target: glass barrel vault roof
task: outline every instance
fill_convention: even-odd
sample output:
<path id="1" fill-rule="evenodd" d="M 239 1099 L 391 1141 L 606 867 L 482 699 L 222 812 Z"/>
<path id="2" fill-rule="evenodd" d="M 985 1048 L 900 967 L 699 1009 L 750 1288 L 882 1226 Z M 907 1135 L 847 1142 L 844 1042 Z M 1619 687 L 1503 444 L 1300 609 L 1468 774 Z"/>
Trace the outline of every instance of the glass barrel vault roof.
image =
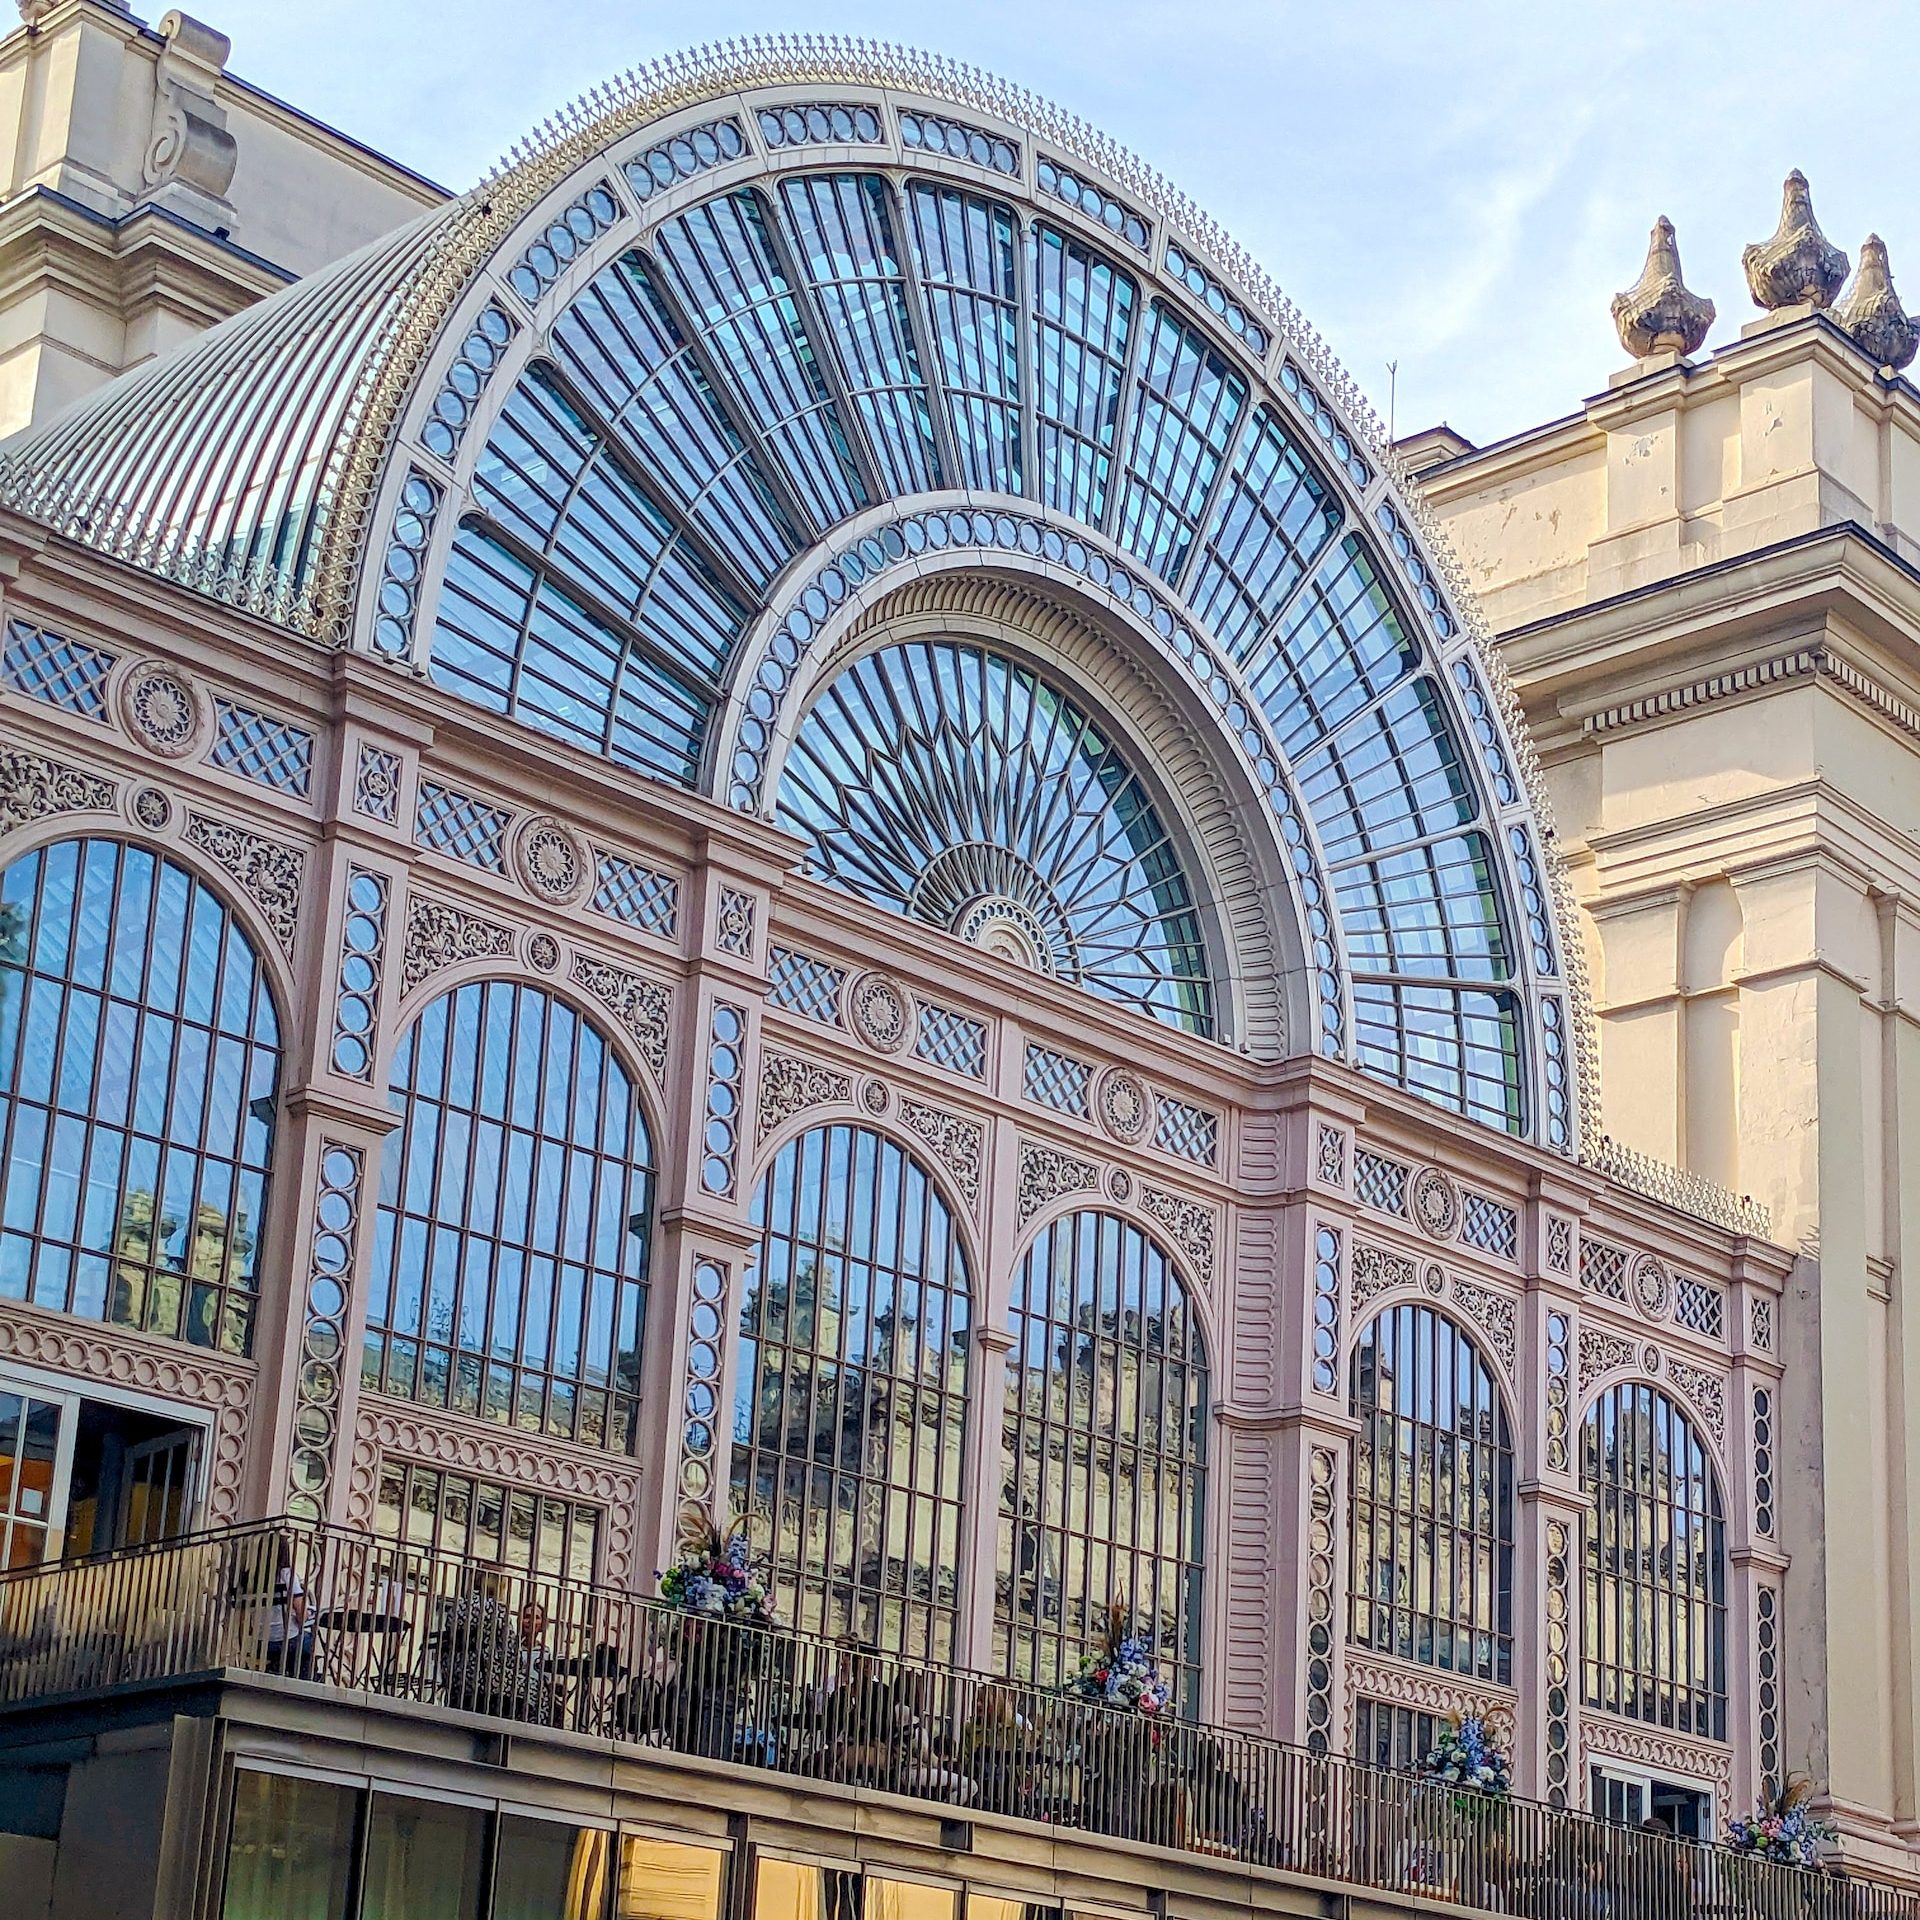
<path id="1" fill-rule="evenodd" d="M 1139 164 L 1032 98 L 941 62 L 843 43 L 788 42 L 710 51 L 626 77 L 480 189 L 102 391 L 5 448 L 0 495 L 82 539 L 281 621 L 410 662 L 467 699 L 617 762 L 821 834 L 824 713 L 842 730 L 913 663 L 900 651 L 861 688 L 806 689 L 806 656 L 894 571 L 964 550 L 997 567 L 1013 555 L 1102 595 L 1213 702 L 1223 739 L 1270 796 L 1313 987 L 1313 1045 L 1491 1126 L 1574 1147 L 1578 986 L 1569 987 L 1539 809 L 1493 659 L 1472 633 L 1359 400 L 1305 324 L 1205 217 Z M 1144 1009 L 1204 1033 L 1215 1024 L 1185 867 L 1143 796 L 1127 833 L 1154 851 L 1113 976 Z M 910 778 L 931 806 L 949 771 L 925 751 L 884 796 L 885 855 L 815 860 L 827 878 L 904 909 L 924 875 L 897 875 Z M 843 754 L 834 769 L 835 833 L 875 812 L 875 786 Z M 1032 762 L 1033 742 L 1004 739 L 995 750 Z"/>

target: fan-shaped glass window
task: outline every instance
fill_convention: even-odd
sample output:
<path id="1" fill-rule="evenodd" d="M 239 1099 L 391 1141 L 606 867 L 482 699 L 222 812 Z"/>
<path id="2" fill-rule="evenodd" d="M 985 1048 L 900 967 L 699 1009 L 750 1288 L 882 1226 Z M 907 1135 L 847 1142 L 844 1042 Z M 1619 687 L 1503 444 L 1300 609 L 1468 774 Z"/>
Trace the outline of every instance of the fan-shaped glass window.
<path id="1" fill-rule="evenodd" d="M 1112 1607 L 1124 1609 L 1136 1631 L 1149 1632 L 1185 1712 L 1198 1708 L 1201 1659 L 1208 1376 L 1204 1345 L 1182 1281 L 1167 1254 L 1136 1227 L 1112 1215 L 1085 1210 L 1053 1221 L 1032 1244 L 1014 1284 L 1003 1447 L 995 1622 L 995 1662 L 1015 1676 L 1049 1686 L 1070 1676 L 1080 1656 L 1098 1646 Z"/>
<path id="2" fill-rule="evenodd" d="M 1212 1033 L 1212 995 L 1204 939 L 1179 852 L 1137 776 L 1109 734 L 1072 699 L 1022 665 L 976 647 L 918 640 L 868 654 L 834 680 L 803 721 L 788 757 L 779 793 L 778 819 L 808 842 L 810 866 L 820 877 L 889 909 L 1197 1033 Z"/>
<path id="3" fill-rule="evenodd" d="M 274 1136 L 281 1042 L 276 1013 L 262 963 L 234 915 L 187 869 L 145 849 L 106 839 L 69 839 L 14 861 L 0 880 L 0 1296 L 240 1355 L 250 1350 Z"/>
<path id="4" fill-rule="evenodd" d="M 1720 1492 L 1709 1454 L 1690 1420 L 1672 1400 L 1650 1385 L 1626 1382 L 1602 1392 L 1589 1412 L 1582 1433 L 1582 1482 L 1590 1504 L 1587 1526 L 1584 1622 L 1586 1706 L 1696 1736 L 1723 1740 L 1727 1733 L 1726 1586 L 1725 1527 Z"/>
<path id="5" fill-rule="evenodd" d="M 394 1058 L 389 1104 L 401 1118 L 384 1151 L 362 1378 L 371 1389 L 552 1437 L 628 1453 L 634 1445 L 647 1285 L 653 1175 L 650 1144 L 633 1081 L 595 1025 L 532 987 L 491 980 L 464 985 L 430 1003 L 404 1038 Z"/>
<path id="6" fill-rule="evenodd" d="M 1382 1313 L 1363 1330 L 1352 1361 L 1351 1409 L 1358 1426 L 1351 1467 L 1350 1637 L 1355 1644 L 1422 1664 L 1504 1685 L 1511 1677 L 1514 1516 L 1514 1457 L 1506 1411 L 1492 1371 L 1474 1343 L 1447 1318 L 1422 1304 L 1408 1303 Z"/>
<path id="7" fill-rule="evenodd" d="M 889 1651 L 941 1659 L 954 1654 L 961 1557 L 962 1485 L 968 1362 L 969 1277 L 954 1218 L 926 1171 L 912 1155 L 871 1129 L 837 1124 L 808 1131 L 783 1147 L 756 1191 L 753 1219 L 763 1235 L 743 1295 L 732 1492 L 758 1550 L 768 1556 L 784 1618 L 809 1631 L 854 1636 Z"/>

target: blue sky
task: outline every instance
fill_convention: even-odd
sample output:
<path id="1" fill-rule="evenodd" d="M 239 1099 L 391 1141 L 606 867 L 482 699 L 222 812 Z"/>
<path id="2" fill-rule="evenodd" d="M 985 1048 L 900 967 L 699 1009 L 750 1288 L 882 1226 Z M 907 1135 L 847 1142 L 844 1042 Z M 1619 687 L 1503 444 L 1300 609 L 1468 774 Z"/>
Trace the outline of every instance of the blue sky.
<path id="1" fill-rule="evenodd" d="M 1637 277 L 1654 216 L 1675 220 L 1689 284 L 1718 303 L 1715 343 L 1755 316 L 1738 271 L 1740 246 L 1773 231 L 1782 175 L 1799 165 L 1829 237 L 1853 254 L 1870 228 L 1887 240 L 1896 282 L 1920 309 L 1920 212 L 1907 140 L 1920 11 L 1873 0 L 1641 8 L 1500 0 L 1174 0 L 892 0 L 820 0 L 663 5 L 651 0 L 438 0 L 206 0 L 194 10 L 233 36 L 232 70 L 451 186 L 464 187 L 549 110 L 615 72 L 680 46 L 747 33 L 801 30 L 858 34 L 923 46 L 1001 73 L 1104 128 L 1174 179 L 1268 265 L 1386 415 L 1389 360 L 1398 360 L 1398 430 L 1448 421 L 1480 444 L 1574 410 L 1624 360 L 1606 311 L 1611 293 Z"/>

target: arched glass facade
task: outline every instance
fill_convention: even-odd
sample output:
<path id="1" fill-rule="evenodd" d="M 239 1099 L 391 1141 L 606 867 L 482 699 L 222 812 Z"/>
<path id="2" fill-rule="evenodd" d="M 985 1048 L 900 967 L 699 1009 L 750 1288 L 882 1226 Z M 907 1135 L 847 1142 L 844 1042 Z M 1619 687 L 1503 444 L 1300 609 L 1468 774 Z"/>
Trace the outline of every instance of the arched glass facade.
<path id="1" fill-rule="evenodd" d="M 1201 1671 L 1208 1367 L 1200 1331 L 1181 1279 L 1165 1251 L 1131 1222 L 1103 1212 L 1081 1211 L 1054 1220 L 1035 1239 L 1014 1282 L 1003 1441 L 995 1616 L 995 1661 L 1005 1672 L 1046 1685 L 1067 1678 L 1082 1654 L 1101 1642 L 1111 1604 L 1126 1607 L 1137 1630 L 1150 1632 L 1185 1712 L 1197 1709 Z"/>
<path id="2" fill-rule="evenodd" d="M 1213 1031 L 1211 982 L 1194 899 L 1179 854 L 1137 776 L 1109 735 L 1067 695 L 1004 655 L 950 642 L 911 641 L 869 654 L 837 677 L 808 712 L 788 756 L 779 795 L 778 820 L 808 842 L 811 869 L 852 893 L 990 948 L 997 938 L 1026 963 L 1199 1034 Z"/>
<path id="3" fill-rule="evenodd" d="M 1723 1740 L 1727 1732 L 1726 1538 L 1720 1491 L 1710 1457 L 1691 1421 L 1672 1400 L 1651 1385 L 1627 1381 L 1602 1392 L 1587 1415 L 1582 1438 L 1582 1484 L 1588 1498 L 1584 1615 L 1585 1697 L 1588 1706 L 1697 1736 Z"/>
<path id="4" fill-rule="evenodd" d="M 1424 1304 L 1408 1303 L 1386 1310 L 1362 1330 L 1352 1360 L 1350 1406 L 1358 1427 L 1351 1458 L 1350 1639 L 1358 1646 L 1502 1685 L 1510 1681 L 1513 1628 L 1514 1454 L 1505 1406 L 1493 1373 L 1474 1343 L 1450 1319 Z"/>
<path id="5" fill-rule="evenodd" d="M 362 1378 L 375 1390 L 561 1439 L 627 1452 L 634 1447 L 647 1290 L 653 1180 L 651 1147 L 633 1081 L 597 1027 L 563 1003 L 529 985 L 484 980 L 460 986 L 429 1004 L 398 1045 L 391 1074 L 390 1105 L 401 1118 L 383 1153 Z"/>
<path id="6" fill-rule="evenodd" d="M 764 1236 L 744 1284 L 732 1471 L 732 1498 L 772 1569 L 783 1619 L 809 1630 L 853 1636 L 888 1650 L 945 1659 L 956 1653 L 971 1284 L 954 1216 L 916 1157 L 869 1127 L 835 1125 L 809 1130 L 781 1148 L 756 1192 L 752 1217 Z"/>
<path id="7" fill-rule="evenodd" d="M 242 926 L 211 889 L 174 861 L 135 845 L 94 837 L 61 841 L 16 860 L 0 878 L 0 1296 L 240 1355 L 251 1351 L 262 1230 L 268 1201 L 281 1051 L 279 1023 L 263 967 Z"/>

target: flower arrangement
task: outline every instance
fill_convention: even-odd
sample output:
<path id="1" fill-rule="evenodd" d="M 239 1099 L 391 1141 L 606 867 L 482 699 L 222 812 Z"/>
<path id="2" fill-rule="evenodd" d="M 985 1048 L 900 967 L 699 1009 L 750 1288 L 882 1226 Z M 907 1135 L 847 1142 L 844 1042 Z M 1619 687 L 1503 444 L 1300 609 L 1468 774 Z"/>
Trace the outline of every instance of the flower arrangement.
<path id="1" fill-rule="evenodd" d="M 690 1509 L 681 1516 L 677 1562 L 662 1575 L 661 1598 L 682 1611 L 719 1618 L 739 1624 L 766 1626 L 774 1621 L 772 1593 L 765 1575 L 754 1565 L 745 1533 L 737 1530 L 724 1542 L 717 1527 L 703 1510 Z"/>
<path id="2" fill-rule="evenodd" d="M 1171 1708 L 1172 1690 L 1158 1669 L 1151 1637 L 1130 1630 L 1124 1608 L 1110 1607 L 1104 1645 L 1083 1656 L 1062 1690 L 1068 1698 L 1135 1711 L 1154 1720 L 1167 1716 Z"/>
<path id="3" fill-rule="evenodd" d="M 1425 1776 L 1440 1783 L 1502 1799 L 1511 1795 L 1513 1782 L 1510 1756 L 1487 1718 L 1478 1712 L 1454 1713 L 1426 1757 L 1422 1769 Z"/>
<path id="4" fill-rule="evenodd" d="M 1808 1808 L 1814 1794 L 1813 1782 L 1805 1775 L 1789 1775 L 1772 1793 L 1764 1794 L 1753 1813 L 1731 1818 L 1727 1824 L 1727 1846 L 1736 1853 L 1782 1865 L 1807 1868 L 1817 1865 L 1823 1847 L 1837 1836 L 1834 1827 L 1814 1817 Z"/>

